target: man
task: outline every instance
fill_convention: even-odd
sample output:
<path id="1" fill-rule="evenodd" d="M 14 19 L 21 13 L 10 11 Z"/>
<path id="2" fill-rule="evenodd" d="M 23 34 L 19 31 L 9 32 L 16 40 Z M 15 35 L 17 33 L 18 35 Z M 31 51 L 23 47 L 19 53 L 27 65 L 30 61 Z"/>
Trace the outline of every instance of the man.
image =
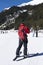
<path id="1" fill-rule="evenodd" d="M 18 30 L 19 40 L 19 45 L 16 51 L 16 56 L 19 56 L 20 48 L 21 50 L 22 45 L 24 45 L 24 57 L 28 56 L 27 55 L 27 42 L 28 44 L 27 34 L 31 33 L 30 32 L 30 29 L 26 26 L 25 26 L 23 22 L 22 25 L 21 23 Z"/>

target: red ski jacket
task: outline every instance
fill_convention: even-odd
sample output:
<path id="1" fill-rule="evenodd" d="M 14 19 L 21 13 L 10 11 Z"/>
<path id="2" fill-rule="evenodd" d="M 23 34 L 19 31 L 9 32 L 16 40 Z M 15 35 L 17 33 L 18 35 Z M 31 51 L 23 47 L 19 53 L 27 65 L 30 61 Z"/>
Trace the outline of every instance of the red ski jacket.
<path id="1" fill-rule="evenodd" d="M 27 38 L 27 32 L 29 34 L 30 33 L 30 29 L 28 27 L 23 24 L 21 24 L 19 28 L 18 33 L 20 39 L 25 40 L 26 36 Z"/>

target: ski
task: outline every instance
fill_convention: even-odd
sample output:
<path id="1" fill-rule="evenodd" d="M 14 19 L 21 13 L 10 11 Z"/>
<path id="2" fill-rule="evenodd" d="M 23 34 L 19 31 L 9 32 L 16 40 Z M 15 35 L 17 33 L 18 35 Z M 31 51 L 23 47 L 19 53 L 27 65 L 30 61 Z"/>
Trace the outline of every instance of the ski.
<path id="1" fill-rule="evenodd" d="M 12 60 L 15 61 L 18 57 L 17 56 Z"/>
<path id="2" fill-rule="evenodd" d="M 38 55 L 38 53 L 34 54 L 30 54 L 26 56 L 28 57 L 24 57 L 24 54 L 23 56 L 19 56 L 22 57 L 24 58 L 17 59 L 16 61 L 20 61 L 25 59 L 28 58 L 34 57 Z"/>
<path id="3" fill-rule="evenodd" d="M 18 61 L 23 60 L 27 58 L 28 57 L 24 57 L 20 59 L 15 60 Z"/>
<path id="4" fill-rule="evenodd" d="M 28 58 L 34 57 L 39 55 L 41 55 L 37 53 L 35 54 L 28 54 L 26 57 L 23 55 L 17 57 L 17 56 L 12 60 L 15 61 L 15 60 L 18 61 Z M 18 58 L 18 59 L 17 60 L 17 58 Z"/>
<path id="5" fill-rule="evenodd" d="M 13 60 L 14 61 L 19 57 L 21 56 L 16 56 Z M 21 50 L 19 53 L 19 55 L 23 52 Z"/>

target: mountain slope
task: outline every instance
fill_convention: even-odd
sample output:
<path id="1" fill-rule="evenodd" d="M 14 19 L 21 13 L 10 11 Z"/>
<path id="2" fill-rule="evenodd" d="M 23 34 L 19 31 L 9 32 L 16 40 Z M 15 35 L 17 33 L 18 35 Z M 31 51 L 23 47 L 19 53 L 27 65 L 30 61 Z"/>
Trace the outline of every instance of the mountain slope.
<path id="1" fill-rule="evenodd" d="M 10 8 L 6 10 L 3 10 L 0 14 L 0 29 L 12 29 L 13 28 L 18 29 L 19 24 L 22 22 L 23 22 L 28 26 L 30 27 L 35 26 L 33 27 L 40 26 L 38 27 L 43 28 L 43 2 L 42 4 L 34 5 L 35 6 L 31 5 L 28 5 L 20 7 L 14 6 L 13 6 Z M 9 24 L 10 24 L 10 25 L 9 26 Z"/>

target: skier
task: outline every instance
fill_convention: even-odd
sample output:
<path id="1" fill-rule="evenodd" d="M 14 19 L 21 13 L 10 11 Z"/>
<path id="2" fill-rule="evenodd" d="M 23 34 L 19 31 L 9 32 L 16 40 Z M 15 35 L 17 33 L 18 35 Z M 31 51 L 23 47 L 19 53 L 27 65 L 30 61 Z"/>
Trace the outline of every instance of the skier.
<path id="1" fill-rule="evenodd" d="M 25 25 L 24 23 L 21 23 L 18 30 L 19 40 L 19 45 L 16 51 L 16 56 L 19 57 L 19 53 L 22 46 L 23 44 L 24 46 L 24 57 L 28 56 L 27 55 L 27 45 L 28 41 L 27 36 L 27 32 L 29 34 L 30 33 L 30 29 L 26 26 Z"/>

